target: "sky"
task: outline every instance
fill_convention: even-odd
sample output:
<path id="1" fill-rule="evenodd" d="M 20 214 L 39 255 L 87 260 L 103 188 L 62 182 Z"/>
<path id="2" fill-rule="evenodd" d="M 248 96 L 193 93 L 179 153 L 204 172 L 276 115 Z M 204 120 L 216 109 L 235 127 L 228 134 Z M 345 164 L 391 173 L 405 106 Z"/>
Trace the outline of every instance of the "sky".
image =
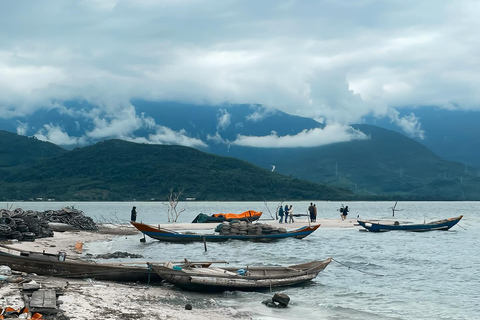
<path id="1" fill-rule="evenodd" d="M 269 140 L 269 145 L 298 145 L 298 141 L 310 140 L 319 145 L 335 141 L 332 135 L 341 135 L 343 140 L 356 139 L 363 136 L 351 131 L 349 124 L 361 122 L 363 117 L 369 114 L 388 117 L 410 137 L 422 138 L 425 134 L 415 113 L 401 118 L 399 111 L 402 107 L 436 106 L 440 108 L 474 110 L 480 109 L 480 41 L 477 32 L 480 28 L 480 2 L 467 0 L 326 0 L 310 1 L 280 0 L 244 1 L 226 0 L 70 0 L 17 1 L 0 0 L 0 117 L 8 119 L 14 116 L 31 114 L 39 108 L 56 108 L 67 100 L 84 99 L 97 106 L 88 116 L 96 118 L 97 127 L 88 134 L 100 137 L 121 136 L 136 139 L 131 132 L 143 126 L 152 126 L 151 119 L 142 119 L 130 102 L 134 98 L 165 100 L 214 105 L 225 103 L 254 103 L 295 115 L 310 117 L 327 125 L 326 130 L 311 130 L 295 136 L 239 137 L 238 144 L 255 145 Z M 203 144 L 188 138 L 184 133 L 157 126 L 158 135 L 152 138 L 151 143 Z M 59 138 L 78 140 L 86 137 L 67 137 L 58 124 L 48 124 L 37 133 L 40 138 L 56 143 Z M 228 125 L 225 115 L 219 115 L 219 127 Z M 133 123 L 127 127 L 121 123 Z"/>

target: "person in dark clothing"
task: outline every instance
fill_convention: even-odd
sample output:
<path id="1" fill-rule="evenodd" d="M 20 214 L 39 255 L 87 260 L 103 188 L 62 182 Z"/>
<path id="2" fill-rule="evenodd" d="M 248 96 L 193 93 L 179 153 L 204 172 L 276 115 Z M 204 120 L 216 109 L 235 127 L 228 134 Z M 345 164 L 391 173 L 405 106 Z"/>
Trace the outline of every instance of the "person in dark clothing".
<path id="1" fill-rule="evenodd" d="M 284 210 L 282 206 L 279 206 L 278 213 L 279 219 L 279 223 L 283 223 L 284 214 Z"/>
<path id="2" fill-rule="evenodd" d="M 137 217 L 136 207 L 134 205 L 131 211 L 131 221 L 135 222 Z"/>
<path id="3" fill-rule="evenodd" d="M 285 219 L 285 223 L 288 223 L 288 219 L 289 211 L 288 205 L 285 205 L 284 211 Z"/>
<path id="4" fill-rule="evenodd" d="M 347 205 L 344 209 L 343 207 L 342 215 L 341 213 L 342 221 L 346 219 L 349 211 L 348 207 Z"/>
<path id="5" fill-rule="evenodd" d="M 315 209 L 312 202 L 311 204 L 310 202 L 310 206 L 308 208 L 309 215 L 310 217 L 310 221 L 313 222 L 315 221 Z"/>

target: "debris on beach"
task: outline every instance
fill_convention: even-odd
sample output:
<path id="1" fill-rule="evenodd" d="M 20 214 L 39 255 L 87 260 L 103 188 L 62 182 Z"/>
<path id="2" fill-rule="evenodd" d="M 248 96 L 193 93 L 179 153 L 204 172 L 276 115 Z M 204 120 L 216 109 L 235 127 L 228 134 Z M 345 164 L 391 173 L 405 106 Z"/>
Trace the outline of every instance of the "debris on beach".
<path id="1" fill-rule="evenodd" d="M 18 295 L 22 297 L 20 301 L 15 301 L 19 304 L 23 301 L 23 306 L 5 306 L 0 304 L 0 319 L 24 319 L 47 320 L 67 320 L 69 319 L 59 307 L 60 301 L 56 298 L 64 292 L 58 288 L 47 288 L 32 280 L 28 282 L 24 283 L 18 287 L 19 293 Z"/>
<path id="2" fill-rule="evenodd" d="M 269 307 L 276 308 L 283 308 L 287 307 L 290 301 L 290 297 L 287 295 L 283 293 L 277 293 L 270 299 L 268 299 L 262 302 L 264 304 Z"/>
<path id="3" fill-rule="evenodd" d="M 284 228 L 280 228 L 268 224 L 264 224 L 256 223 L 255 224 L 244 221 L 240 221 L 236 220 L 238 221 L 224 222 L 216 226 L 215 232 L 218 232 L 222 235 L 250 235 L 273 234 L 285 233 L 288 231 Z"/>
<path id="4" fill-rule="evenodd" d="M 65 207 L 60 210 L 50 210 L 42 212 L 29 210 L 25 211 L 20 208 L 13 210 L 0 209 L 0 240 L 9 240 L 14 239 L 24 241 L 33 241 L 38 238 L 53 237 L 54 233 L 48 223 L 62 223 L 67 224 L 78 230 L 84 230 L 97 231 L 98 228 L 93 219 L 84 215 L 83 211 L 69 207 Z"/>
<path id="5" fill-rule="evenodd" d="M 138 254 L 131 253 L 125 252 L 115 251 L 117 252 L 111 253 L 102 254 L 96 255 L 94 256 L 90 254 L 86 254 L 87 259 L 88 258 L 99 259 L 108 259 L 127 258 L 143 258 L 143 256 Z"/>

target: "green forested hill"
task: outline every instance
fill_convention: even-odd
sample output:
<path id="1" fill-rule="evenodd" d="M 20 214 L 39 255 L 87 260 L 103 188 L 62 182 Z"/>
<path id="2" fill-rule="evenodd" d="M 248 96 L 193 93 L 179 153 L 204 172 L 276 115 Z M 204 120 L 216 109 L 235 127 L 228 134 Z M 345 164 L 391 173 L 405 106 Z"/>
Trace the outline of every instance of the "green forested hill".
<path id="1" fill-rule="evenodd" d="M 0 129 L 0 168 L 5 168 L 27 164 L 32 164 L 39 160 L 50 158 L 67 152 L 66 150 L 52 143 L 41 141 L 33 137 L 30 138 L 6 131 Z"/>
<path id="2" fill-rule="evenodd" d="M 236 147 L 229 150 L 231 155 L 267 168 L 270 164 L 275 164 L 277 172 L 321 184 L 340 187 L 352 191 L 358 199 L 448 200 L 480 200 L 480 186 L 476 170 L 461 163 L 443 160 L 423 145 L 396 132 L 369 125 L 354 125 L 353 127 L 365 133 L 370 139 L 337 143 L 319 147 L 288 149 L 255 149 L 244 147 Z"/>
<path id="3" fill-rule="evenodd" d="M 148 200 L 152 199 L 165 200 L 172 187 L 175 191 L 183 190 L 183 197 L 191 197 L 200 200 L 266 200 L 347 199 L 353 195 L 344 190 L 295 179 L 262 169 L 242 160 L 218 156 L 202 152 L 192 148 L 177 146 L 139 144 L 118 140 L 110 140 L 86 147 L 79 148 L 6 175 L 0 187 L 0 191 L 5 199 L 53 198 L 57 200 L 108 200 L 112 201 L 133 200 Z"/>

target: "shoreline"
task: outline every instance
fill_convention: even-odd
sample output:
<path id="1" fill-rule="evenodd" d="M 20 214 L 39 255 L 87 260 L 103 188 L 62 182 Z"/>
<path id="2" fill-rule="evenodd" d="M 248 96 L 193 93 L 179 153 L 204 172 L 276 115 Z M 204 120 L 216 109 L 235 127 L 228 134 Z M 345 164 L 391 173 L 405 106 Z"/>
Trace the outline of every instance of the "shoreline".
<path id="1" fill-rule="evenodd" d="M 134 319 L 171 319 L 202 320 L 219 319 L 223 320 L 244 319 L 251 319 L 250 315 L 230 307 L 220 307 L 212 297 L 207 297 L 200 299 L 193 294 L 175 289 L 169 285 L 159 285 L 129 284 L 106 281 L 98 281 L 90 279 L 77 279 L 32 275 L 24 276 L 24 278 L 41 284 L 43 288 L 59 288 L 64 293 L 57 299 L 63 302 L 59 307 L 69 319 L 107 319 L 111 320 Z M 54 232 L 54 237 L 37 239 L 33 242 L 9 241 L 2 250 L 12 253 L 20 251 L 30 251 L 56 254 L 61 251 L 66 253 L 68 258 L 77 259 L 82 255 L 75 247 L 78 241 L 85 243 L 101 241 L 108 241 L 113 238 L 121 235 L 136 234 L 132 227 L 119 225 L 112 225 L 108 226 L 101 226 L 99 232 L 85 231 L 76 231 Z M 0 308 L 11 307 L 15 309 L 21 309 L 24 305 L 20 284 L 14 283 L 0 283 Z M 185 310 L 186 303 L 192 304 L 192 310 Z"/>
<path id="2" fill-rule="evenodd" d="M 253 319 L 251 315 L 239 311 L 234 308 L 219 306 L 213 298 L 207 296 L 201 299 L 195 294 L 184 291 L 176 290 L 168 285 L 161 285 L 155 286 L 136 284 L 127 284 L 105 281 L 95 281 L 91 279 L 69 279 L 58 277 L 35 276 L 29 275 L 27 279 L 32 279 L 48 288 L 61 288 L 64 294 L 58 298 L 62 303 L 60 308 L 69 319 L 106 319 L 117 320 L 134 318 L 139 319 L 163 319 L 208 320 L 212 319 L 231 320 Z M 42 252 L 54 254 L 64 251 L 69 259 L 78 259 L 82 257 L 81 249 L 83 244 L 101 241 L 109 241 L 116 236 L 142 234 L 129 224 L 104 224 L 99 226 L 99 231 L 75 231 L 55 232 L 53 237 L 37 239 L 33 242 L 9 241 L 6 245 L 9 249 L 4 248 L 7 252 L 22 251 Z M 5 283 L 0 285 L 0 308 L 12 307 L 18 309 L 23 307 L 23 300 L 20 286 L 16 283 Z M 216 227 L 217 223 L 198 224 L 194 223 L 170 223 L 161 225 L 173 230 L 212 230 Z M 321 228 L 351 228 L 355 227 L 356 220 L 350 219 L 343 221 L 339 219 L 319 219 L 316 224 L 321 224 Z M 259 222 L 293 229 L 302 227 L 309 224 L 306 219 L 295 219 L 295 223 L 281 224 L 276 220 L 261 221 Z M 193 306 L 192 310 L 184 309 L 187 302 Z"/>

